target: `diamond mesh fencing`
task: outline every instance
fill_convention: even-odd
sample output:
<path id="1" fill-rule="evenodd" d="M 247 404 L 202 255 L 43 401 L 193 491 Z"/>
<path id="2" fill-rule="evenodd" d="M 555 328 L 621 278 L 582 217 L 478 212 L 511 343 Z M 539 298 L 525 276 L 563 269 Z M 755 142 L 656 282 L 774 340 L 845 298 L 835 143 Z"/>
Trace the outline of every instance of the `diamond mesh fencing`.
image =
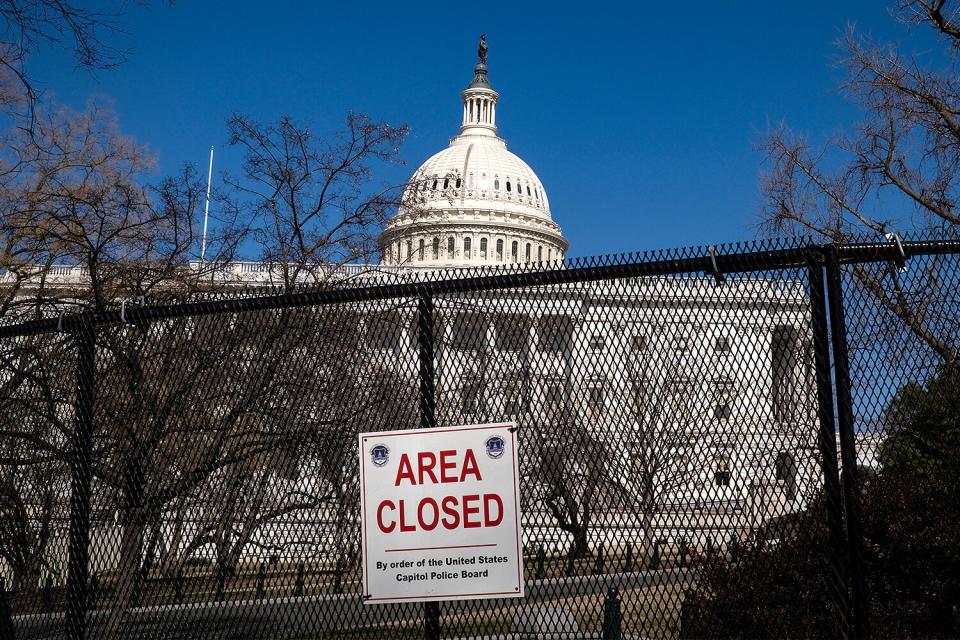
<path id="1" fill-rule="evenodd" d="M 821 247 L 795 241 L 586 260 L 550 268 L 361 277 L 314 290 L 272 295 L 230 294 L 164 306 L 131 306 L 0 326 L 0 636 L 22 638 L 474 638 L 519 637 L 673 638 L 763 635 L 787 618 L 795 635 L 833 637 L 869 634 L 871 586 L 863 567 L 873 549 L 862 533 L 873 512 L 859 510 L 865 468 L 875 468 L 911 388 L 928 389 L 956 348 L 958 258 L 949 242 Z M 507 422 L 517 424 L 524 598 L 373 604 L 365 602 L 357 434 L 410 428 Z"/>

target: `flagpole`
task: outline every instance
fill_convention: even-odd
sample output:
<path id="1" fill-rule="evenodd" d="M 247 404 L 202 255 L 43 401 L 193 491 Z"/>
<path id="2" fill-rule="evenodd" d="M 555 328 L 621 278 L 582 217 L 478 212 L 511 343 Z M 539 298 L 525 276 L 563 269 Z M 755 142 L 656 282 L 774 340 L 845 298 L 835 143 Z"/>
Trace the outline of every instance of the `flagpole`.
<path id="1" fill-rule="evenodd" d="M 206 193 L 205 209 L 204 216 L 201 252 L 200 261 L 203 262 L 205 257 L 208 222 L 212 177 L 212 171 L 214 152 L 214 146 L 211 144 L 208 174 L 208 181 Z"/>

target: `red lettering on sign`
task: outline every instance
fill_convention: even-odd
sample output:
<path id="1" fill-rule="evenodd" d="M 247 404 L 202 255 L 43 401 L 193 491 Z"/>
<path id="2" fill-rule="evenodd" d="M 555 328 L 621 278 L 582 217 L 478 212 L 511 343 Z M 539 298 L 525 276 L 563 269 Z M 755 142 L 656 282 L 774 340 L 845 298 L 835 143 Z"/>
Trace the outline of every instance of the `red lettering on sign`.
<path id="1" fill-rule="evenodd" d="M 391 533 L 395 528 L 397 523 L 391 522 L 388 527 L 384 522 L 383 517 L 383 511 L 387 508 L 395 511 L 396 508 L 393 502 L 389 500 L 384 500 L 379 506 L 377 510 L 377 522 L 380 529 L 385 533 Z"/>
<path id="2" fill-rule="evenodd" d="M 479 502 L 481 496 L 475 494 L 471 495 L 465 495 L 462 500 L 463 510 L 463 528 L 477 528 L 481 527 L 481 520 L 471 521 L 469 517 L 473 514 L 478 514 L 480 510 L 479 506 L 470 507 L 470 503 L 474 501 Z"/>
<path id="3" fill-rule="evenodd" d="M 458 481 L 457 476 L 453 473 L 448 474 L 448 471 L 455 472 L 456 468 L 456 461 L 450 459 L 456 455 L 456 450 L 445 450 L 440 452 L 440 459 L 441 481 L 445 483 Z"/>
<path id="4" fill-rule="evenodd" d="M 409 459 L 406 453 L 402 454 L 398 468 L 398 473 L 395 482 L 395 486 L 400 486 L 402 480 L 405 479 L 409 480 L 411 484 L 416 485 L 416 480 Z"/>
<path id="5" fill-rule="evenodd" d="M 435 485 L 438 481 L 434 473 L 433 469 L 436 463 L 436 455 L 432 452 L 427 451 L 418 453 L 419 481 L 420 485 L 424 484 L 424 475 L 427 474 Z"/>
<path id="6" fill-rule="evenodd" d="M 397 475 L 395 481 L 395 486 L 400 486 L 403 481 L 408 481 L 410 485 L 426 484 L 427 478 L 432 484 L 463 482 L 470 477 L 478 481 L 482 481 L 478 463 L 472 449 L 467 449 L 464 457 L 463 466 L 457 476 L 457 450 L 445 450 L 440 452 L 438 465 L 438 457 L 434 452 L 424 451 L 417 453 L 417 473 L 414 472 L 409 455 L 405 453 L 401 454 Z M 435 469 L 439 465 L 440 475 L 439 481 Z"/>
<path id="7" fill-rule="evenodd" d="M 442 521 L 443 526 L 449 530 L 459 527 L 460 521 L 459 511 L 457 511 L 458 501 L 455 496 L 445 496 L 441 503 L 444 514 Z"/>
<path id="8" fill-rule="evenodd" d="M 495 494 L 484 494 L 484 526 L 489 527 L 497 526 L 502 522 L 503 516 L 503 504 L 499 495 Z M 492 502 L 496 504 L 497 508 L 497 514 L 495 520 L 491 516 L 491 504 Z"/>
<path id="9" fill-rule="evenodd" d="M 405 516 L 404 501 L 400 499 L 399 504 L 399 528 L 400 532 L 411 532 L 416 530 L 416 526 L 412 524 L 408 525 L 406 524 L 404 514 Z"/>
<path id="10" fill-rule="evenodd" d="M 418 523 L 421 529 L 428 531 L 432 531 L 437 525 L 439 518 L 439 509 L 435 500 L 426 496 L 420 503 L 418 507 Z M 432 519 L 430 520 L 425 519 L 424 514 L 424 507 L 428 505 L 432 508 Z"/>
<path id="11" fill-rule="evenodd" d="M 477 481 L 481 481 L 482 479 L 480 475 L 478 465 L 473 453 L 473 449 L 467 449 L 462 472 L 459 481 L 463 483 L 468 475 L 473 475 Z"/>

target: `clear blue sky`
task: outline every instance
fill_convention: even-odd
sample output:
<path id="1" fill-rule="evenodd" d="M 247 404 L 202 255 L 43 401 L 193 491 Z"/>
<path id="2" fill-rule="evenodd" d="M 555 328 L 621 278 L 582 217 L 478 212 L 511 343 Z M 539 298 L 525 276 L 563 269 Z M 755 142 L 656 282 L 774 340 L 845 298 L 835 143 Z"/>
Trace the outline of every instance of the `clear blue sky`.
<path id="1" fill-rule="evenodd" d="M 834 91 L 840 74 L 830 66 L 834 40 L 851 20 L 880 38 L 904 38 L 908 32 L 894 23 L 884 2 L 794 2 L 522 3 L 292 2 L 209 2 L 184 0 L 172 6 L 128 7 L 125 25 L 132 35 L 120 43 L 133 49 L 122 67 L 90 76 L 58 51 L 42 51 L 30 65 L 35 78 L 61 102 L 80 107 L 91 94 L 112 97 L 124 130 L 149 146 L 159 158 L 159 172 L 171 172 L 187 161 L 205 169 L 208 147 L 216 144 L 219 170 L 236 163 L 236 152 L 226 146 L 225 117 L 238 110 L 266 121 L 286 113 L 323 131 L 339 125 L 349 109 L 395 123 L 409 123 L 413 132 L 402 153 L 408 165 L 382 173 L 383 182 L 401 181 L 457 132 L 461 114 L 459 93 L 471 79 L 478 33 L 488 33 L 491 83 L 502 95 L 498 111 L 500 135 L 539 174 L 550 196 L 553 213 L 571 243 L 571 255 L 588 255 L 753 238 L 759 203 L 758 180 L 761 158 L 752 146 L 762 131 L 782 120 L 817 139 L 852 123 L 857 113 Z"/>

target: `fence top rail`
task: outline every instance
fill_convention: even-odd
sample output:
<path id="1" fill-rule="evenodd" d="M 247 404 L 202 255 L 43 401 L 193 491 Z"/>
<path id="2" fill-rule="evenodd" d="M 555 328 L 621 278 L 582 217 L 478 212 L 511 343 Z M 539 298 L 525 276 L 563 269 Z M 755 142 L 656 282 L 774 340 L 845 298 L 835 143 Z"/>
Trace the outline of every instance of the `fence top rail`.
<path id="1" fill-rule="evenodd" d="M 206 300 L 159 305 L 131 306 L 124 309 L 90 311 L 0 326 L 0 338 L 6 338 L 76 330 L 89 323 L 99 325 L 147 323 L 151 321 L 184 317 L 361 302 L 564 284 L 596 282 L 625 278 L 695 274 L 717 275 L 800 268 L 822 263 L 829 251 L 835 251 L 840 263 L 902 260 L 917 255 L 960 254 L 960 240 L 893 240 L 885 242 L 862 242 L 839 245 L 795 242 L 794 246 L 780 247 L 758 243 L 755 250 L 724 252 L 725 247 L 699 249 L 683 252 L 617 256 L 582 260 L 568 267 L 545 270 L 512 270 L 450 278 L 434 279 L 413 273 L 408 281 L 355 287 L 333 287 L 251 297 Z"/>

